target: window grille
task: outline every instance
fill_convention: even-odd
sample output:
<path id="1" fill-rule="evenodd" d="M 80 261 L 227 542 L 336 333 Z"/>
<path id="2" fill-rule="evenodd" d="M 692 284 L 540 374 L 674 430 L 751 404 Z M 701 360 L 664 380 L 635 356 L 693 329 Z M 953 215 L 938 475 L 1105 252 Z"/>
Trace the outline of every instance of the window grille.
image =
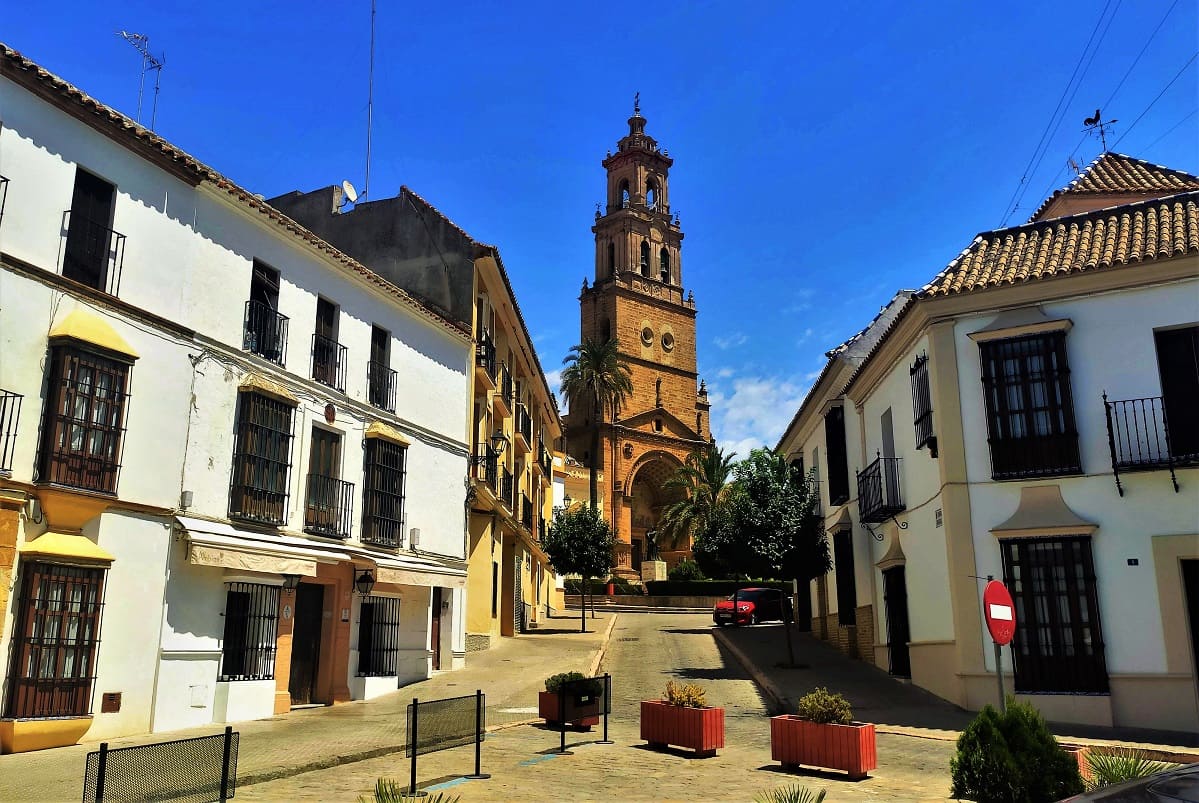
<path id="1" fill-rule="evenodd" d="M 848 502 L 850 491 L 845 432 L 844 411 L 842 407 L 833 407 L 825 417 L 826 455 L 830 504 L 835 506 Z"/>
<path id="2" fill-rule="evenodd" d="M 380 438 L 368 438 L 364 451 L 364 465 L 362 542 L 396 549 L 403 546 L 403 525 L 406 476 L 406 448 L 402 446 Z"/>
<path id="3" fill-rule="evenodd" d="M 397 676 L 400 624 L 400 598 L 369 596 L 362 599 L 360 608 L 358 642 L 358 662 L 357 675 L 361 677 Z"/>
<path id="4" fill-rule="evenodd" d="M 127 384 L 129 365 L 85 351 L 61 346 L 52 349 L 50 382 L 47 390 L 40 469 L 40 481 L 115 494 L 120 469 L 121 447 L 128 399 Z"/>
<path id="5" fill-rule="evenodd" d="M 1100 621 L 1090 536 L 1001 540 L 1005 582 L 1012 594 L 1016 609 L 1016 630 L 1012 646 L 1015 666 L 1015 687 L 1017 692 L 1107 693 L 1109 689 Z"/>
<path id="6" fill-rule="evenodd" d="M 223 643 L 220 681 L 265 680 L 274 679 L 274 670 L 279 602 L 279 587 L 241 582 L 227 583 L 227 595 L 224 615 Z"/>
<path id="7" fill-rule="evenodd" d="M 289 482 L 293 408 L 286 403 L 252 392 L 244 392 L 239 395 L 235 432 L 229 513 L 230 517 L 277 525 L 285 523 Z"/>
<path id="8" fill-rule="evenodd" d="M 11 718 L 29 718 L 85 716 L 91 713 L 91 702 L 96 670 L 96 650 L 99 645 L 105 570 L 34 562 L 22 564 L 7 690 L 5 716 Z"/>
<path id="9" fill-rule="evenodd" d="M 920 354 L 910 368 L 910 375 L 912 392 L 916 449 L 920 449 L 927 445 L 930 451 L 930 456 L 937 457 L 937 444 L 933 426 L 931 395 L 928 372 L 928 358 L 926 354 Z"/>
<path id="10" fill-rule="evenodd" d="M 851 531 L 843 529 L 834 534 L 834 555 L 837 585 L 838 612 L 839 624 L 843 626 L 854 626 L 856 622 L 856 579 Z"/>
<path id="11" fill-rule="evenodd" d="M 985 400 L 994 479 L 1004 479 L 1081 473 L 1077 433 L 1074 419 L 1064 332 L 1054 332 L 980 343 Z"/>

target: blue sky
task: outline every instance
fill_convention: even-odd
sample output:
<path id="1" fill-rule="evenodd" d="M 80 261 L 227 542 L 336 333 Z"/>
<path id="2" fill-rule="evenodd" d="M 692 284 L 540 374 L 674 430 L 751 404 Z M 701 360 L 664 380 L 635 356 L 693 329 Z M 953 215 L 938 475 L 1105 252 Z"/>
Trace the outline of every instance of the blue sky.
<path id="1" fill-rule="evenodd" d="M 1022 222 L 1051 189 L 1070 181 L 1069 156 L 1084 167 L 1102 148 L 1082 133 L 1082 120 L 1105 102 L 1104 118 L 1116 117 L 1114 151 L 1199 173 L 1199 61 L 1199 11 L 1193 0 L 1105 0 L 1040 3 L 893 2 L 863 3 L 470 3 L 402 4 L 378 3 L 371 197 L 385 197 L 408 184 L 478 239 L 499 245 L 545 369 L 553 371 L 578 335 L 578 289 L 593 272 L 592 218 L 605 186 L 600 160 L 626 130 L 634 92 L 640 91 L 647 129 L 675 159 L 670 196 L 684 230 L 683 282 L 697 296 L 699 367 L 712 392 L 714 433 L 743 456 L 753 444 L 774 444 L 831 349 L 866 323 L 898 288 L 922 286 L 981 231 Z M 118 110 L 135 114 L 140 57 L 115 31 L 143 32 L 166 61 L 157 113 L 157 132 L 254 192 L 268 196 L 350 180 L 363 189 L 370 0 L 328 2 L 65 3 L 12 4 L 0 13 L 0 39 Z M 1007 214 L 1014 191 L 1026 191 L 1017 211 Z M 1049 124 L 1061 100 L 1061 123 Z M 1044 134 L 1043 159 L 1032 159 Z"/>

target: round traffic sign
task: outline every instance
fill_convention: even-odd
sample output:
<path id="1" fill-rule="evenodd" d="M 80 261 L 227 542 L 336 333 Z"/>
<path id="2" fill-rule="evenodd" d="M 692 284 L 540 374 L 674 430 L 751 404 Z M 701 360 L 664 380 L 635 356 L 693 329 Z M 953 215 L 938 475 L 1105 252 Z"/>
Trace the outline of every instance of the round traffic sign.
<path id="1" fill-rule="evenodd" d="M 1012 640 L 1016 627 L 1014 603 L 1010 594 L 1001 581 L 992 580 L 985 588 L 983 596 L 984 615 L 989 631 L 994 642 L 999 645 L 1007 645 Z"/>

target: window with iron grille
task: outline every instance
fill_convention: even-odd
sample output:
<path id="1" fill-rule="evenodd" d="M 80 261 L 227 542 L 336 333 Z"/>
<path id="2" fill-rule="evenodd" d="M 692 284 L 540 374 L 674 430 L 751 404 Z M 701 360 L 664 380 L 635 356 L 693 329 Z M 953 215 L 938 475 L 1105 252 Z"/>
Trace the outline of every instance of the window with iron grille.
<path id="1" fill-rule="evenodd" d="M 5 718 L 28 718 L 84 716 L 91 714 L 91 701 L 96 671 L 96 651 L 99 644 L 105 570 L 31 562 L 21 566 L 6 697 Z"/>
<path id="2" fill-rule="evenodd" d="M 52 349 L 49 385 L 47 389 L 39 470 L 39 481 L 115 494 L 120 469 L 121 447 L 128 399 L 127 386 L 130 364 L 73 347 L 57 346 Z"/>
<path id="3" fill-rule="evenodd" d="M 1100 621 L 1090 536 L 1001 540 L 1005 583 L 1012 595 L 1016 608 L 1016 629 L 1012 645 L 1015 667 L 1015 687 L 1018 692 L 1107 693 L 1109 689 Z"/>
<path id="4" fill-rule="evenodd" d="M 851 530 L 844 529 L 834 533 L 834 557 L 837 586 L 838 612 L 839 624 L 843 626 L 854 626 L 856 622 L 856 579 Z"/>
<path id="5" fill-rule="evenodd" d="M 362 542 L 380 546 L 396 548 L 403 545 L 403 524 L 406 471 L 406 447 L 381 438 L 367 438 L 364 453 Z"/>
<path id="6" fill-rule="evenodd" d="M 931 457 L 937 458 L 937 443 L 933 428 L 932 409 L 928 370 L 928 358 L 926 354 L 920 354 L 910 368 L 910 374 L 913 404 L 916 447 L 918 450 L 928 445 Z"/>
<path id="7" fill-rule="evenodd" d="M 293 408 L 286 403 L 254 392 L 241 392 L 239 396 L 235 427 L 234 450 L 231 476 L 229 517 L 271 524 L 285 524 L 291 449 Z"/>
<path id="8" fill-rule="evenodd" d="M 397 676 L 400 624 L 400 598 L 369 596 L 361 600 L 358 639 L 358 662 L 357 675 L 361 677 Z"/>
<path id="9" fill-rule="evenodd" d="M 1077 433 L 1074 418 L 1064 332 L 1047 333 L 980 343 L 985 401 L 988 419 L 988 431 L 994 479 L 1004 479 L 1081 473 Z"/>
<path id="10" fill-rule="evenodd" d="M 280 589 L 276 586 L 239 582 L 226 583 L 227 593 L 224 620 L 220 681 L 265 680 L 274 679 L 274 669 Z"/>

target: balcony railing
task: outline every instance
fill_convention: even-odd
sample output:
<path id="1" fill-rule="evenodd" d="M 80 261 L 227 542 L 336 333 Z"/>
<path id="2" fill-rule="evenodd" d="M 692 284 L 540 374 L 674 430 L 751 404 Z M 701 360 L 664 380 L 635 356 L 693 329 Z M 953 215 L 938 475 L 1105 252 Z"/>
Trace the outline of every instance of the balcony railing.
<path id="1" fill-rule="evenodd" d="M 813 512 L 816 515 L 823 515 L 823 509 L 821 493 L 821 482 L 813 479 L 806 480 L 808 492 L 813 498 L 814 503 Z"/>
<path id="2" fill-rule="evenodd" d="M 510 411 L 513 397 L 513 382 L 509 368 L 506 363 L 500 362 L 499 367 L 496 384 L 497 386 L 496 395 Z"/>
<path id="3" fill-rule="evenodd" d="M 516 432 L 524 438 L 524 444 L 526 448 L 531 448 L 532 441 L 532 421 L 527 408 L 524 404 L 518 404 L 515 412 L 516 424 Z"/>
<path id="4" fill-rule="evenodd" d="M 350 535 L 353 512 L 354 484 L 337 478 L 316 474 L 308 474 L 307 486 L 304 530 L 308 532 L 333 538 L 345 539 Z"/>
<path id="5" fill-rule="evenodd" d="M 89 286 L 113 296 L 118 296 L 125 249 L 126 237 L 102 224 L 67 210 L 63 214 L 63 228 L 66 233 L 66 243 L 63 254 L 63 276 Z"/>
<path id="6" fill-rule="evenodd" d="M 1069 432 L 1060 434 L 1038 435 L 1015 438 L 990 438 L 989 442 L 992 461 L 992 477 L 997 480 L 1066 475 L 1081 473 L 1081 467 L 1077 432 Z"/>
<path id="7" fill-rule="evenodd" d="M 311 375 L 314 380 L 331 387 L 343 393 L 346 385 L 347 355 L 347 348 L 331 338 L 314 333 L 312 340 L 311 363 Z"/>
<path id="8" fill-rule="evenodd" d="M 396 398 L 397 372 L 389 368 L 386 364 L 370 361 L 368 365 L 368 400 L 371 405 L 388 412 L 394 413 L 396 408 Z"/>
<path id="9" fill-rule="evenodd" d="M 900 479 L 900 462 L 902 458 L 880 456 L 857 475 L 859 510 L 859 519 L 865 523 L 874 523 L 881 522 L 904 510 L 906 506 L 902 497 Z"/>
<path id="10" fill-rule="evenodd" d="M 476 346 L 476 365 L 484 369 L 488 376 L 494 376 L 496 369 L 496 347 L 487 334 L 483 334 Z"/>
<path id="11" fill-rule="evenodd" d="M 492 489 L 492 492 L 498 495 L 499 490 L 497 457 L 489 448 L 487 444 L 478 444 L 477 449 L 477 456 L 473 462 L 473 475 L 477 481 L 482 482 Z"/>
<path id="12" fill-rule="evenodd" d="M 508 506 L 511 511 L 515 512 L 515 478 L 513 474 L 504 467 L 501 472 L 502 476 L 499 494 L 502 502 Z"/>
<path id="13" fill-rule="evenodd" d="M 243 348 L 281 366 L 285 365 L 289 319 L 268 305 L 258 301 L 251 300 L 246 302 L 243 337 Z"/>
<path id="14" fill-rule="evenodd" d="M 532 533 L 533 529 L 533 508 L 532 503 L 527 494 L 520 494 L 521 522 L 526 531 Z"/>
<path id="15" fill-rule="evenodd" d="M 544 541 L 547 534 L 547 524 L 545 518 L 539 518 L 537 525 L 537 535 L 538 541 Z"/>
<path id="16" fill-rule="evenodd" d="M 552 458 L 549 452 L 546 448 L 543 441 L 539 440 L 537 450 L 537 464 L 546 477 L 552 476 Z"/>
<path id="17" fill-rule="evenodd" d="M 23 395 L 0 389 L 0 473 L 7 473 L 11 472 Z"/>
<path id="18" fill-rule="evenodd" d="M 1169 469 L 1177 492 L 1178 485 L 1174 472 L 1175 467 L 1199 465 L 1199 439 L 1171 432 L 1163 397 L 1153 397 L 1125 400 L 1110 400 L 1103 394 L 1111 460 L 1118 490 L 1124 494 L 1118 473 Z"/>

